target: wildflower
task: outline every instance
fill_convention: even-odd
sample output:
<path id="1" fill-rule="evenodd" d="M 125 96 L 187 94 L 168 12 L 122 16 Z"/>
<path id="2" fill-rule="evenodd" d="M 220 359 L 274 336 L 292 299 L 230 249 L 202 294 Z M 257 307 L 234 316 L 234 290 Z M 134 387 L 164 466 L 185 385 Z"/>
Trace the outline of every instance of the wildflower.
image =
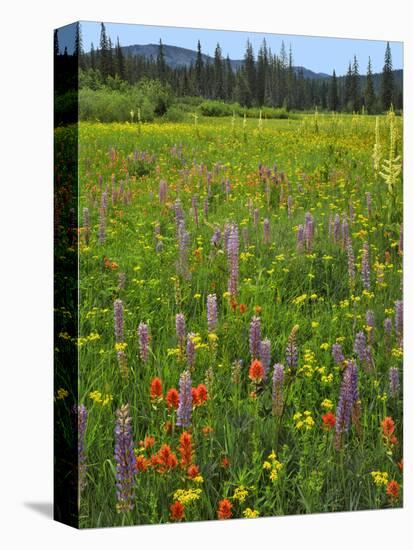
<path id="1" fill-rule="evenodd" d="M 127 357 L 123 349 L 118 349 L 117 354 L 117 358 L 120 371 L 123 377 L 127 377 L 128 376 L 128 372 Z M 119 345 L 118 343 L 117 346 Z"/>
<path id="2" fill-rule="evenodd" d="M 176 456 L 171 450 L 170 446 L 167 444 L 163 444 L 159 450 L 157 454 L 152 456 L 152 465 L 157 468 L 158 473 L 164 473 L 173 469 L 178 465 L 178 461 Z"/>
<path id="3" fill-rule="evenodd" d="M 310 212 L 306 212 L 305 216 L 304 235 L 306 250 L 310 251 L 312 247 L 312 243 L 314 235 L 314 219 Z"/>
<path id="4" fill-rule="evenodd" d="M 209 294 L 207 297 L 207 315 L 208 331 L 213 333 L 215 331 L 217 324 L 217 299 L 216 294 Z"/>
<path id="5" fill-rule="evenodd" d="M 261 360 L 264 371 L 264 378 L 266 378 L 269 369 L 271 357 L 271 353 L 270 349 L 271 347 L 271 343 L 269 339 L 265 337 L 265 339 L 261 341 L 259 346 L 260 360 Z"/>
<path id="6" fill-rule="evenodd" d="M 386 493 L 390 498 L 396 500 L 397 498 L 398 500 L 400 487 L 396 480 L 392 480 L 387 484 L 386 489 Z"/>
<path id="7" fill-rule="evenodd" d="M 227 457 L 223 457 L 221 460 L 221 467 L 225 469 L 226 469 L 230 466 L 230 462 L 228 458 Z"/>
<path id="8" fill-rule="evenodd" d="M 190 425 L 191 421 L 192 399 L 192 395 L 191 391 L 192 387 L 192 382 L 190 372 L 187 370 L 181 374 L 179 383 L 180 389 L 179 400 L 179 404 L 177 414 L 177 422 L 176 422 L 178 426 L 187 427 Z"/>
<path id="9" fill-rule="evenodd" d="M 329 399 L 324 399 L 321 404 L 321 406 L 325 409 L 329 410 L 333 408 L 333 402 Z"/>
<path id="10" fill-rule="evenodd" d="M 395 302 L 395 331 L 398 338 L 399 343 L 400 347 L 402 345 L 403 337 L 403 300 L 399 300 Z"/>
<path id="11" fill-rule="evenodd" d="M 149 348 L 149 336 L 148 327 L 144 322 L 140 322 L 138 329 L 139 345 L 140 357 L 143 362 L 146 363 L 148 358 Z"/>
<path id="12" fill-rule="evenodd" d="M 172 521 L 181 521 L 183 520 L 185 516 L 184 511 L 185 513 L 185 508 L 184 506 L 181 502 L 177 501 L 170 505 L 170 516 Z"/>
<path id="13" fill-rule="evenodd" d="M 241 503 L 245 502 L 246 499 L 248 495 L 248 490 L 242 485 L 241 485 L 235 489 L 234 494 L 232 498 L 235 500 L 237 500 Z"/>
<path id="14" fill-rule="evenodd" d="M 124 342 L 124 333 L 123 304 L 122 300 L 118 299 L 114 303 L 114 315 L 115 337 L 116 343 L 120 343 Z"/>
<path id="15" fill-rule="evenodd" d="M 184 505 L 188 504 L 196 500 L 199 500 L 200 496 L 202 492 L 202 489 L 195 489 L 191 488 L 186 490 L 182 489 L 179 489 L 175 492 L 173 496 L 174 500 L 179 502 Z"/>
<path id="16" fill-rule="evenodd" d="M 181 351 L 183 351 L 184 342 L 185 340 L 185 318 L 183 314 L 179 312 L 176 316 L 176 333 Z"/>
<path id="17" fill-rule="evenodd" d="M 298 227 L 297 232 L 297 249 L 298 251 L 302 251 L 304 247 L 304 229 L 303 225 L 300 224 Z"/>
<path id="18" fill-rule="evenodd" d="M 159 377 L 156 377 L 152 379 L 150 387 L 150 393 L 151 399 L 155 399 L 162 398 L 163 391 L 162 388 L 162 383 Z"/>
<path id="19" fill-rule="evenodd" d="M 193 447 L 191 434 L 185 431 L 181 435 L 179 441 L 180 445 L 178 449 L 181 457 L 181 465 L 188 466 L 192 464 L 193 452 Z"/>
<path id="20" fill-rule="evenodd" d="M 143 472 L 147 471 L 149 464 L 150 466 L 150 461 L 145 457 L 143 455 L 139 455 L 136 457 L 136 461 L 135 466 L 138 472 Z"/>
<path id="21" fill-rule="evenodd" d="M 371 471 L 371 475 L 376 486 L 385 485 L 389 484 L 388 483 L 388 474 L 385 472 L 375 471 Z"/>
<path id="22" fill-rule="evenodd" d="M 268 456 L 266 461 L 264 461 L 263 465 L 263 469 L 269 471 L 269 476 L 271 481 L 274 482 L 278 480 L 280 470 L 282 469 L 282 464 L 277 458 L 276 454 L 273 450 Z"/>
<path id="23" fill-rule="evenodd" d="M 357 376 L 357 367 L 354 361 L 349 361 L 348 365 L 344 372 L 340 392 L 339 400 L 336 411 L 336 422 L 335 426 L 336 434 L 335 444 L 337 449 L 341 448 L 342 435 L 349 431 L 351 416 L 355 410 L 358 399 Z"/>
<path id="24" fill-rule="evenodd" d="M 178 391 L 174 388 L 170 388 L 172 389 L 169 389 L 166 395 L 166 401 L 169 408 L 177 409 L 179 404 L 179 395 Z"/>
<path id="25" fill-rule="evenodd" d="M 235 298 L 237 294 L 238 282 L 238 271 L 239 241 L 238 228 L 236 224 L 233 224 L 230 229 L 228 237 L 227 253 L 228 255 L 230 273 L 228 287 L 228 291 L 231 297 Z"/>
<path id="26" fill-rule="evenodd" d="M 386 417 L 381 423 L 382 432 L 384 437 L 389 438 L 392 436 L 395 430 L 395 425 L 394 420 L 390 417 Z"/>
<path id="27" fill-rule="evenodd" d="M 374 328 L 375 324 L 374 315 L 373 311 L 369 310 L 366 313 L 366 323 L 368 331 L 368 339 L 370 344 L 374 344 Z"/>
<path id="28" fill-rule="evenodd" d="M 218 515 L 218 519 L 228 519 L 232 517 L 232 506 L 231 502 L 227 499 L 222 499 L 219 503 L 217 515 Z"/>
<path id="29" fill-rule="evenodd" d="M 296 336 L 298 329 L 298 325 L 295 325 L 292 330 L 288 338 L 286 350 L 286 362 L 288 366 L 292 369 L 297 367 L 298 361 L 298 352 L 296 342 Z"/>
<path id="30" fill-rule="evenodd" d="M 134 498 L 133 492 L 134 488 L 134 477 L 136 465 L 136 461 L 133 448 L 133 443 L 131 423 L 131 419 L 129 415 L 129 405 L 125 404 L 118 409 L 116 413 L 115 442 L 116 481 L 117 505 L 117 512 L 126 512 L 132 510 L 134 506 L 133 502 Z"/>
<path id="31" fill-rule="evenodd" d="M 369 246 L 367 242 L 364 242 L 363 246 L 361 274 L 362 276 L 363 286 L 365 290 L 370 290 L 370 277 L 369 254 Z"/>
<path id="32" fill-rule="evenodd" d="M 241 314 L 244 314 L 247 308 L 246 309 L 246 305 L 241 303 L 240 305 L 239 303 L 239 310 Z"/>
<path id="33" fill-rule="evenodd" d="M 188 477 L 192 479 L 194 479 L 198 477 L 199 475 L 199 468 L 197 465 L 193 464 L 191 465 L 190 465 L 187 471 Z"/>
<path id="34" fill-rule="evenodd" d="M 192 395 L 193 405 L 195 406 L 199 406 L 206 402 L 208 398 L 208 391 L 205 385 L 203 384 L 199 384 L 197 388 L 192 388 Z"/>
<path id="35" fill-rule="evenodd" d="M 249 345 L 250 353 L 253 359 L 259 358 L 260 353 L 261 331 L 261 324 L 260 317 L 253 316 L 250 324 L 249 335 Z"/>
<path id="36" fill-rule="evenodd" d="M 355 278 L 355 266 L 354 253 L 351 241 L 349 238 L 347 241 L 346 251 L 347 251 L 348 273 L 349 277 L 350 285 L 352 288 L 354 286 Z"/>
<path id="37" fill-rule="evenodd" d="M 62 400 L 66 398 L 69 394 L 69 393 L 66 389 L 62 388 L 59 388 L 57 392 L 56 400 Z"/>
<path id="38" fill-rule="evenodd" d="M 391 367 L 389 371 L 389 376 L 390 392 L 393 398 L 397 397 L 397 396 L 399 392 L 400 385 L 399 380 L 399 372 L 397 368 L 398 367 Z"/>
<path id="39" fill-rule="evenodd" d="M 98 239 L 100 244 L 104 244 L 106 239 L 106 210 L 100 207 L 99 212 L 99 220 Z M 102 199 L 105 194 L 103 192 Z"/>
<path id="40" fill-rule="evenodd" d="M 256 359 L 252 361 L 249 371 L 249 378 L 255 383 L 260 383 L 264 376 L 264 370 L 261 362 L 257 359 Z"/>
<path id="41" fill-rule="evenodd" d="M 337 343 L 334 343 L 332 347 L 332 354 L 334 361 L 337 365 L 339 365 L 343 364 L 344 360 L 345 359 L 343 354 L 341 345 Z"/>
<path id="42" fill-rule="evenodd" d="M 265 244 L 269 244 L 270 242 L 270 223 L 268 218 L 265 218 L 263 222 L 264 238 L 264 242 Z"/>
<path id="43" fill-rule="evenodd" d="M 153 447 L 155 443 L 155 438 L 152 436 L 146 436 L 143 441 L 141 441 L 138 443 L 146 449 Z"/>
<path id="44" fill-rule="evenodd" d="M 322 420 L 325 427 L 329 430 L 330 430 L 335 427 L 336 419 L 334 413 L 333 413 L 330 411 L 328 412 L 322 416 Z"/>
<path id="45" fill-rule="evenodd" d="M 243 516 L 246 518 L 255 518 L 259 517 L 259 512 L 250 508 L 246 508 L 243 512 Z"/>
<path id="46" fill-rule="evenodd" d="M 283 407 L 283 393 L 284 371 L 284 366 L 281 364 L 275 364 L 273 368 L 273 380 L 272 403 L 272 411 L 273 415 L 277 416 L 281 416 Z"/>
<path id="47" fill-rule="evenodd" d="M 78 480 L 79 494 L 83 490 L 86 485 L 86 466 L 85 443 L 85 435 L 87 423 L 88 413 L 87 409 L 84 405 L 80 405 L 75 409 L 77 414 L 78 434 Z"/>
<path id="48" fill-rule="evenodd" d="M 195 334 L 191 332 L 192 333 L 188 333 L 187 337 L 186 356 L 189 367 L 192 368 L 194 367 L 195 359 L 195 339 L 196 335 Z"/>

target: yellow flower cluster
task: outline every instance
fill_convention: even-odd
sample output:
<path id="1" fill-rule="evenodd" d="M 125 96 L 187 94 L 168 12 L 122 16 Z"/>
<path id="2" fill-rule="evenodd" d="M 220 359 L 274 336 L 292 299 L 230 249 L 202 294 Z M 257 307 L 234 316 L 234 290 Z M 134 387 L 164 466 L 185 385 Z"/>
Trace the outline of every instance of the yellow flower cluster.
<path id="1" fill-rule="evenodd" d="M 173 497 L 174 501 L 178 501 L 182 504 L 184 505 L 192 502 L 199 499 L 202 492 L 202 489 L 193 489 L 191 488 L 186 490 L 184 489 L 179 489 L 174 493 Z"/>
<path id="2" fill-rule="evenodd" d="M 69 392 L 63 388 L 59 388 L 57 391 L 56 399 L 58 400 L 62 400 L 66 398 L 69 394 Z"/>
<path id="3" fill-rule="evenodd" d="M 282 468 L 282 464 L 279 460 L 278 462 L 276 455 L 274 451 L 272 451 L 268 457 L 267 462 L 266 460 L 263 464 L 263 469 L 270 471 L 270 475 L 269 476 L 271 481 L 275 482 L 278 478 L 279 472 Z"/>
<path id="4" fill-rule="evenodd" d="M 96 390 L 89 393 L 89 397 L 96 403 L 98 403 L 104 406 L 108 404 L 113 400 L 113 396 L 110 394 L 103 394 Z"/>
<path id="5" fill-rule="evenodd" d="M 115 344 L 115 350 L 118 351 L 124 351 L 126 349 L 127 345 L 128 344 L 124 342 L 120 342 Z"/>
<path id="6" fill-rule="evenodd" d="M 246 508 L 243 512 L 244 519 L 245 518 L 255 518 L 259 517 L 259 512 L 250 508 Z"/>
<path id="7" fill-rule="evenodd" d="M 376 486 L 384 485 L 388 485 L 388 474 L 387 472 L 373 471 L 372 470 L 371 475 Z"/>
<path id="8" fill-rule="evenodd" d="M 241 485 L 235 489 L 233 497 L 234 500 L 238 500 L 241 503 L 243 503 L 248 495 L 248 490 L 242 485 Z"/>
<path id="9" fill-rule="evenodd" d="M 298 412 L 294 414 L 293 419 L 295 422 L 295 428 L 298 430 L 309 430 L 313 428 L 315 424 L 314 420 L 312 417 L 312 413 L 309 411 L 305 411 L 302 413 Z"/>
<path id="10" fill-rule="evenodd" d="M 329 399 L 324 399 L 321 404 L 321 407 L 327 410 L 331 410 L 333 407 L 333 402 Z"/>

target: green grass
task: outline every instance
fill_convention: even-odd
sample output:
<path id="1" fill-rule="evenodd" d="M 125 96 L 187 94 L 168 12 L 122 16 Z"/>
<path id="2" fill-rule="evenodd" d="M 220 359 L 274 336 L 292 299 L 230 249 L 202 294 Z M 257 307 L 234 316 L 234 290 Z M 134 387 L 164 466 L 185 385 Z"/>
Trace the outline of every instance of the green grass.
<path id="1" fill-rule="evenodd" d="M 364 116 L 320 116 L 289 120 L 264 120 L 260 130 L 257 119 L 240 120 L 200 118 L 197 123 L 80 124 L 80 209 L 89 208 L 91 232 L 89 245 L 80 231 L 80 381 L 79 400 L 89 411 L 85 441 L 87 484 L 81 495 L 81 527 L 167 522 L 176 489 L 202 488 L 200 498 L 185 507 L 186 520 L 216 519 L 219 500 L 230 498 L 233 517 L 242 517 L 247 507 L 264 516 L 383 508 L 402 504 L 386 496 L 386 487 L 374 485 L 371 471 L 387 471 L 389 480 L 403 481 L 397 463 L 402 457 L 402 397 L 392 398 L 389 392 L 389 367 L 403 368 L 394 334 L 388 350 L 384 341 L 383 319 L 394 316 L 394 302 L 401 298 L 402 257 L 397 246 L 402 218 L 401 181 L 391 201 L 384 181 L 372 171 L 375 118 Z M 164 390 L 177 386 L 187 361 L 170 352 L 176 348 L 175 314 L 185 314 L 187 331 L 198 333 L 204 346 L 197 350 L 192 385 L 204 384 L 208 371 L 213 373 L 208 402 L 193 410 L 191 429 L 195 452 L 194 461 L 199 467 L 204 483 L 192 482 L 180 466 L 162 475 L 151 468 L 136 475 L 134 510 L 126 514 L 116 513 L 114 442 L 115 410 L 128 402 L 137 454 L 151 455 L 138 444 L 147 434 L 155 437 L 154 454 L 166 442 L 176 453 L 181 430 L 163 401 L 151 402 L 149 388 L 153 376 L 161 377 Z M 364 328 L 367 309 L 375 314 L 374 371 L 367 372 L 359 365 L 362 434 L 351 427 L 339 452 L 333 446 L 334 433 L 323 428 L 321 401 L 329 399 L 337 406 L 343 372 L 332 360 L 331 347 L 339 338 L 347 358 L 354 358 L 353 346 L 355 334 Z M 257 396 L 251 398 L 252 384 L 248 377 L 249 362 L 248 333 L 252 315 L 261 317 L 262 336 L 271 339 L 271 363 L 285 363 L 286 341 L 294 325 L 299 325 L 297 337 L 299 356 L 297 373 L 286 373 L 290 381 L 281 421 L 271 414 L 271 377 L 259 386 Z M 225 251 L 211 246 L 212 231 L 228 222 L 238 223 L 240 234 L 239 291 L 235 301 L 246 306 L 246 313 L 234 312 L 228 297 L 228 268 Z M 348 214 L 350 198 L 356 212 L 350 230 L 357 266 L 355 288 L 349 285 L 346 251 L 329 237 L 329 216 Z M 180 198 L 190 238 L 188 280 L 177 273 L 178 249 L 172 203 Z M 115 348 L 113 301 L 123 300 L 128 378 L 121 377 Z M 297 252 L 296 231 L 308 210 L 315 218 L 315 237 L 311 253 Z M 217 346 L 213 350 L 208 341 L 205 298 L 212 292 L 218 296 Z M 100 190 L 99 175 L 109 190 L 105 244 L 98 243 Z M 139 358 L 137 330 L 140 321 L 148 323 L 151 336 L 150 357 L 146 365 Z M 361 249 L 365 240 L 370 244 L 371 293 L 364 292 L 360 272 Z M 386 415 L 394 418 L 399 443 L 390 449 L 383 444 L 380 423 Z M 273 449 L 283 466 L 274 482 L 263 465 Z M 293 414 L 310 410 L 315 425 L 310 430 L 297 430 Z M 258 163 L 284 174 L 277 183 L 260 181 Z M 379 118 L 383 159 L 388 156 L 388 118 Z M 207 191 L 206 176 L 200 165 L 213 172 L 208 216 L 202 212 Z M 129 203 L 121 196 L 111 204 L 111 175 L 117 190 L 122 179 Z M 159 180 L 168 182 L 167 205 L 158 201 Z M 197 228 L 190 208 L 193 194 L 199 199 L 199 223 Z M 233 362 L 243 359 L 239 384 L 232 382 Z M 155 252 L 154 224 L 159 222 L 163 251 Z M 153 162 L 133 161 L 134 150 L 156 156 Z M 90 398 L 92 390 L 113 398 L 106 406 Z M 271 244 L 263 243 L 263 218 L 270 220 Z M 249 491 L 244 503 L 233 498 L 235 488 L 244 486 Z M 369 218 L 364 193 L 372 193 L 372 214 Z M 222 178 L 229 178 L 232 190 L 227 197 L 223 189 Z M 383 265 L 384 285 L 377 282 L 377 264 Z M 125 289 L 118 289 L 119 272 L 126 275 Z M 292 196 L 292 212 L 289 218 L 286 205 L 288 195 Z M 253 224 L 252 209 L 259 208 L 258 225 Z M 217 162 L 223 165 L 218 175 L 212 169 Z M 248 229 L 249 244 L 243 240 L 243 229 Z M 173 422 L 172 432 L 165 431 L 166 422 Z M 226 469 L 220 463 L 225 456 L 230 462 Z M 117 266 L 105 267 L 104 257 Z M 400 137 L 402 120 L 396 119 Z M 181 146 L 180 155 L 170 150 Z M 206 436 L 202 428 L 213 428 Z"/>

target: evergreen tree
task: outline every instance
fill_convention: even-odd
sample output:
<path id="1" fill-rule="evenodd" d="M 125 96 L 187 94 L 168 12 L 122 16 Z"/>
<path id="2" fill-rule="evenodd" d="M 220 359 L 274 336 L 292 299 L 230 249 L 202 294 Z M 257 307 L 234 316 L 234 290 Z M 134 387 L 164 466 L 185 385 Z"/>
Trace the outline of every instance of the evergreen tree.
<path id="1" fill-rule="evenodd" d="M 359 82 L 360 78 L 359 74 L 358 63 L 356 56 L 354 55 L 353 65 L 352 69 L 351 92 L 352 109 L 356 112 L 360 111 L 361 104 L 360 91 L 360 84 Z"/>
<path id="2" fill-rule="evenodd" d="M 375 103 L 376 100 L 375 95 L 373 83 L 372 69 L 371 60 L 369 56 L 368 62 L 366 79 L 366 83 L 364 95 L 365 101 L 365 107 L 368 114 L 374 113 Z"/>
<path id="3" fill-rule="evenodd" d="M 333 70 L 333 74 L 330 82 L 329 97 L 329 105 L 328 105 L 330 110 L 335 112 L 338 111 L 339 103 L 338 92 L 337 79 L 335 70 Z"/>
<path id="4" fill-rule="evenodd" d="M 344 98 L 343 96 L 344 104 L 344 109 L 348 111 L 352 111 L 353 110 L 352 99 L 352 90 L 353 84 L 352 73 L 352 69 L 351 62 L 349 62 L 348 70 L 345 78 L 344 89 Z"/>
<path id="5" fill-rule="evenodd" d="M 224 85 L 223 64 L 221 48 L 218 42 L 215 49 L 214 58 L 214 97 L 219 99 L 223 99 L 224 95 Z"/>
<path id="6" fill-rule="evenodd" d="M 266 84 L 268 69 L 268 55 L 267 46 L 264 38 L 262 45 L 259 50 L 257 58 L 256 88 L 256 97 L 258 105 L 262 106 L 265 102 L 265 98 Z"/>
<path id="7" fill-rule="evenodd" d="M 104 23 L 101 23 L 101 29 L 99 49 L 99 65 L 100 71 L 104 80 L 108 77 L 110 73 L 110 69 L 109 64 L 110 64 L 109 55 L 109 43 L 107 38 L 106 31 Z"/>
<path id="8" fill-rule="evenodd" d="M 90 68 L 93 70 L 97 69 L 96 68 L 96 55 L 93 42 L 91 43 L 90 58 Z"/>
<path id="9" fill-rule="evenodd" d="M 198 39 L 197 48 L 197 52 L 195 64 L 195 72 L 196 84 L 197 94 L 204 95 L 203 71 L 204 66 L 201 49 L 201 45 Z"/>
<path id="10" fill-rule="evenodd" d="M 59 54 L 59 44 L 58 33 L 58 29 L 54 30 L 54 57 L 56 58 Z"/>
<path id="11" fill-rule="evenodd" d="M 381 97 L 382 109 L 386 111 L 389 110 L 393 100 L 393 79 L 392 60 L 390 46 L 388 41 L 387 44 L 385 54 L 384 63 L 381 81 Z"/>
<path id="12" fill-rule="evenodd" d="M 166 77 L 166 64 L 165 60 L 163 46 L 161 38 L 159 41 L 159 47 L 158 51 L 157 60 L 156 60 L 158 76 L 161 81 L 164 81 Z"/>
<path id="13" fill-rule="evenodd" d="M 230 59 L 228 55 L 225 62 L 224 81 L 224 93 L 225 99 L 231 101 L 233 97 L 233 94 L 235 82 L 235 77 L 234 72 L 232 68 Z"/>
<path id="14" fill-rule="evenodd" d="M 248 108 L 252 105 L 253 101 L 256 96 L 256 70 L 254 57 L 252 45 L 248 39 L 247 41 L 246 51 L 244 59 L 244 77 L 246 80 L 247 87 L 245 87 L 245 104 Z"/>
<path id="15" fill-rule="evenodd" d="M 125 79 L 125 65 L 123 53 L 120 45 L 119 38 L 120 37 L 117 37 L 117 41 L 115 53 L 116 61 L 116 74 L 118 74 L 119 78 L 123 80 Z"/>

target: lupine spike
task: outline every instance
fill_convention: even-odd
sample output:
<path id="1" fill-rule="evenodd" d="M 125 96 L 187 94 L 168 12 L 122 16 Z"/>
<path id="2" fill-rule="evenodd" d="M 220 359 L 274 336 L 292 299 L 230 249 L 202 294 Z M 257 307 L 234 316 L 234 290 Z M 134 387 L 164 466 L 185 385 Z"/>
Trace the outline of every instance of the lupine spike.
<path id="1" fill-rule="evenodd" d="M 213 333 L 216 329 L 217 325 L 217 299 L 216 294 L 209 294 L 207 297 L 207 317 L 208 331 Z"/>
<path id="2" fill-rule="evenodd" d="M 135 482 L 134 478 L 136 470 L 135 466 L 136 462 L 135 458 L 129 405 L 125 404 L 118 409 L 116 413 L 115 440 L 116 483 L 117 503 L 117 512 L 124 513 L 132 510 L 134 506 L 134 486 Z"/>
<path id="3" fill-rule="evenodd" d="M 257 359 L 260 355 L 261 331 L 261 321 L 258 316 L 254 316 L 251 321 L 250 325 L 249 334 L 249 348 L 252 359 Z"/>
<path id="4" fill-rule="evenodd" d="M 283 395 L 284 373 L 284 366 L 281 364 L 275 364 L 273 368 L 273 377 L 272 400 L 272 412 L 274 416 L 280 417 L 282 413 L 283 409 Z"/>
<path id="5" fill-rule="evenodd" d="M 180 377 L 179 385 L 180 389 L 179 398 L 179 404 L 177 412 L 177 419 L 176 423 L 177 425 L 185 428 L 189 427 L 191 423 L 192 405 L 192 383 L 191 376 L 189 370 L 185 370 Z"/>
<path id="6" fill-rule="evenodd" d="M 120 343 L 124 342 L 124 311 L 123 304 L 122 300 L 118 299 L 114 303 L 114 317 L 115 337 L 116 343 Z"/>
<path id="7" fill-rule="evenodd" d="M 138 327 L 139 349 L 139 353 L 141 360 L 145 363 L 147 362 L 149 353 L 149 333 L 147 324 L 140 322 Z"/>

